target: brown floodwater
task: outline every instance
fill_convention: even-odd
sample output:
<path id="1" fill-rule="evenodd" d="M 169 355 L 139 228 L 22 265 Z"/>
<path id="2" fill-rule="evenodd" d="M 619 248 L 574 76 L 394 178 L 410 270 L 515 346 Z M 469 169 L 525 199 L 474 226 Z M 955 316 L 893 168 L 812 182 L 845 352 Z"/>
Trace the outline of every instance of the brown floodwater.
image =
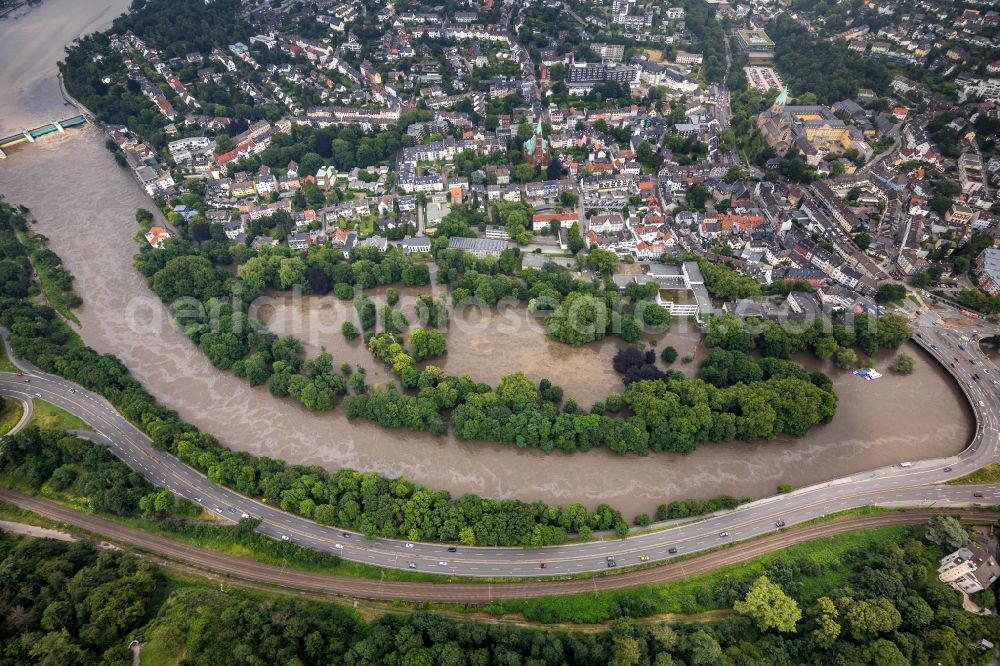
<path id="1" fill-rule="evenodd" d="M 98 130 L 89 126 L 15 149 L 0 165 L 0 191 L 8 201 L 29 206 L 42 232 L 73 274 L 85 305 L 78 311 L 83 339 L 97 350 L 117 355 L 160 401 L 231 448 L 334 469 L 343 466 L 407 477 L 431 487 L 488 496 L 565 503 L 579 500 L 590 506 L 606 501 L 630 517 L 671 499 L 723 494 L 765 496 L 782 483 L 800 486 L 894 462 L 953 454 L 963 448 L 970 435 L 970 416 L 958 392 L 946 374 L 911 344 L 906 350 L 919 359 L 915 375 L 868 382 L 814 362 L 832 375 L 840 402 L 836 419 L 801 439 L 781 438 L 769 442 L 704 445 L 689 456 L 662 454 L 645 458 L 617 456 L 601 449 L 578 455 L 521 450 L 505 445 L 461 441 L 347 421 L 342 410 L 317 415 L 212 367 L 200 351 L 171 325 L 167 311 L 130 264 L 136 251 L 134 209 L 153 206 L 128 173 L 115 165 Z M 448 371 L 494 384 L 504 374 L 521 370 L 534 379 L 549 378 L 585 406 L 622 386 L 609 361 L 621 343 L 612 339 L 575 350 L 547 340 L 536 322 L 518 306 L 499 316 L 468 311 L 455 316 L 448 330 L 449 353 L 438 363 Z M 354 311 L 332 297 L 297 297 L 277 293 L 256 311 L 275 331 L 296 333 L 313 353 L 324 346 L 336 361 L 366 366 L 370 382 L 391 381 L 390 375 L 370 358 L 360 341 L 345 343 L 339 324 Z M 700 354 L 697 332 L 680 330 L 661 336 L 657 349 L 672 343 L 683 356 Z M 5 94 L 0 102 L 0 115 L 32 105 Z M 401 290 L 404 305 L 418 293 L 439 288 Z M 8 27 L 0 21 L 0 41 L 17 53 L 6 41 Z M 68 0 L 46 0 L 48 4 L 68 6 Z M 30 96 L 35 87 L 20 86 Z"/>

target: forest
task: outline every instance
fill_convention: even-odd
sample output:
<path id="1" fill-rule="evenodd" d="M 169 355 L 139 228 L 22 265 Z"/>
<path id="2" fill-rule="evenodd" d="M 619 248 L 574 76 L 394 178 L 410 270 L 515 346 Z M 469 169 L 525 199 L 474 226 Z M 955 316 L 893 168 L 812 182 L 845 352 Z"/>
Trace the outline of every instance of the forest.
<path id="1" fill-rule="evenodd" d="M 451 619 L 423 611 L 383 614 L 367 621 L 345 605 L 273 595 L 226 586 L 221 591 L 191 579 L 175 578 L 172 573 L 118 550 L 97 550 L 91 543 L 25 539 L 0 533 L 0 652 L 3 662 L 62 665 L 125 664 L 132 658 L 127 644 L 133 639 L 141 642 L 143 658 L 196 665 L 239 664 L 306 664 L 478 666 L 542 665 L 689 666 L 837 665 L 905 666 L 911 664 L 986 665 L 992 656 L 979 642 L 1000 639 L 997 617 L 979 617 L 961 609 L 961 597 L 932 575 L 941 550 L 929 541 L 931 528 L 906 531 L 871 547 L 849 550 L 836 564 L 809 556 L 770 559 L 761 573 L 734 573 L 697 588 L 705 601 L 727 610 L 711 622 L 636 622 L 651 610 L 654 590 L 636 589 L 617 595 L 610 622 L 595 632 L 570 631 Z M 530 609 L 559 609 L 564 598 L 527 602 Z"/>
<path id="2" fill-rule="evenodd" d="M 818 103 L 829 105 L 844 99 L 854 99 L 859 88 L 870 88 L 880 95 L 886 94 L 893 75 L 883 62 L 869 58 L 861 58 L 849 52 L 844 44 L 817 39 L 809 34 L 786 13 L 767 25 L 767 33 L 775 43 L 775 64 L 789 88 L 796 94 L 812 93 Z"/>

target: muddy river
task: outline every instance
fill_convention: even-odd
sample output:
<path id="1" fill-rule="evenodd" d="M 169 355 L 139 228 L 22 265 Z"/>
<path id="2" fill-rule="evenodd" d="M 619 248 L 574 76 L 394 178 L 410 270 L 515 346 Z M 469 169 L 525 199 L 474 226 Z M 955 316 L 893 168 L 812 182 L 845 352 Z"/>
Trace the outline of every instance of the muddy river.
<path id="1" fill-rule="evenodd" d="M 83 339 L 98 351 L 116 354 L 159 400 L 231 448 L 334 469 L 341 466 L 405 476 L 430 487 L 490 496 L 559 502 L 610 503 L 629 517 L 671 499 L 729 494 L 765 496 L 782 483 L 800 486 L 894 462 L 953 454 L 963 448 L 970 435 L 969 414 L 948 376 L 912 345 L 906 350 L 919 359 L 916 374 L 903 378 L 889 375 L 873 383 L 817 364 L 833 376 L 840 404 L 834 423 L 814 429 L 806 438 L 703 446 L 690 456 L 620 457 L 602 450 L 571 456 L 383 429 L 363 422 L 348 423 L 341 410 L 317 415 L 213 368 L 199 351 L 170 324 L 165 309 L 132 267 L 135 208 L 153 206 L 128 173 L 115 165 L 97 128 L 87 127 L 14 149 L 0 164 L 0 192 L 10 201 L 28 206 L 45 236 L 73 274 L 85 304 L 78 312 Z M 537 323 L 517 308 L 498 316 L 469 311 L 456 316 L 448 331 L 449 354 L 440 364 L 448 371 L 495 384 L 501 375 L 519 370 L 536 379 L 548 377 L 584 406 L 622 387 L 609 362 L 621 343 L 612 339 L 576 350 L 547 341 Z M 324 346 L 336 361 L 367 366 L 371 383 L 390 380 L 359 342 L 344 343 L 339 324 L 354 311 L 333 297 L 276 296 L 260 306 L 257 313 L 277 332 L 296 333 L 313 352 Z M 0 22 L 0 58 L 3 80 L 18 82 L 15 92 L 0 99 L 0 120 L 46 106 L 59 49 L 32 51 L 40 36 L 27 29 L 34 13 L 13 22 Z M 679 330 L 664 335 L 658 347 L 673 344 L 682 356 L 699 354 L 697 332 Z M 56 20 L 41 11 L 78 6 L 68 0 L 46 0 L 35 20 Z M 80 16 L 79 25 L 90 25 L 104 14 L 95 6 L 92 16 Z M 80 30 L 53 29 L 57 39 L 72 39 Z M 402 291 L 407 299 L 422 290 Z"/>

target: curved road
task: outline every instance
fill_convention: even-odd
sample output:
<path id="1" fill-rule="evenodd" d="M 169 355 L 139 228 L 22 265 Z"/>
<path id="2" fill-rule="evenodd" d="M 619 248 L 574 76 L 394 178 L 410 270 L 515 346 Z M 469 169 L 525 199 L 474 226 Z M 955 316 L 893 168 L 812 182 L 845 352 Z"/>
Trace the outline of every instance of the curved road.
<path id="1" fill-rule="evenodd" d="M 88 437 L 111 448 L 112 452 L 151 481 L 218 513 L 223 518 L 236 523 L 244 512 L 262 520 L 259 532 L 276 539 L 286 539 L 307 547 L 372 565 L 441 574 L 477 577 L 520 577 L 557 576 L 605 570 L 610 556 L 618 566 L 634 565 L 644 560 L 661 561 L 777 531 L 777 520 L 789 526 L 842 510 L 867 505 L 956 506 L 1000 504 L 1000 487 L 947 486 L 941 483 L 999 460 L 1000 404 L 996 369 L 973 342 L 942 326 L 936 315 L 923 314 L 916 317 L 914 340 L 948 368 L 968 398 L 977 423 L 972 443 L 962 453 L 947 459 L 915 461 L 911 465 L 884 467 L 747 504 L 738 509 L 679 526 L 615 540 L 546 547 L 538 550 L 492 547 L 458 547 L 452 553 L 442 544 L 412 543 L 387 539 L 365 540 L 360 534 L 318 524 L 221 487 L 167 453 L 153 449 L 151 439 L 117 413 L 105 399 L 59 377 L 43 373 L 9 356 L 31 376 L 29 384 L 10 373 L 0 373 L 0 393 L 17 397 L 39 397 L 80 417 L 97 431 Z M 973 492 L 982 493 L 982 498 L 973 498 Z"/>
<path id="2" fill-rule="evenodd" d="M 372 580 L 293 570 L 208 550 L 132 528 L 66 507 L 48 500 L 0 488 L 0 499 L 53 520 L 76 526 L 95 534 L 137 547 L 147 552 L 231 578 L 276 585 L 292 589 L 388 600 L 433 601 L 445 603 L 484 603 L 499 599 L 520 599 L 615 590 L 646 584 L 656 584 L 683 581 L 692 576 L 739 563 L 764 554 L 781 550 L 793 544 L 861 529 L 891 525 L 923 523 L 938 512 L 921 511 L 849 518 L 810 526 L 797 530 L 770 535 L 739 548 L 731 548 L 702 555 L 662 566 L 585 579 L 500 583 L 422 583 Z M 1000 512 L 956 514 L 965 521 L 989 523 L 1000 520 Z"/>

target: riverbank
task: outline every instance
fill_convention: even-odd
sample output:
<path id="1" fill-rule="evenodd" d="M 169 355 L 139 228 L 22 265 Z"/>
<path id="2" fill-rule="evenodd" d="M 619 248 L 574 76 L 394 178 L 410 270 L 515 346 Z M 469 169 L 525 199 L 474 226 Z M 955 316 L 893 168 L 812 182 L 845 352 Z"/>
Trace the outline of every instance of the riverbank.
<path id="1" fill-rule="evenodd" d="M 116 165 L 96 127 L 90 127 L 18 150 L 0 168 L 0 189 L 10 200 L 28 205 L 51 246 L 72 273 L 85 304 L 77 311 L 84 341 L 100 352 L 116 354 L 157 399 L 232 449 L 332 469 L 347 467 L 405 478 L 458 495 L 470 492 L 486 497 L 540 500 L 559 505 L 579 501 L 591 508 L 604 501 L 631 517 L 674 499 L 703 499 L 720 495 L 766 497 L 782 482 L 800 487 L 903 460 L 948 456 L 964 448 L 970 434 L 964 401 L 945 372 L 909 346 L 903 349 L 920 360 L 916 373 L 908 377 L 889 376 L 871 383 L 819 363 L 833 378 L 840 403 L 834 423 L 814 429 L 807 438 L 703 446 L 690 456 L 663 454 L 640 460 L 600 450 L 574 456 L 398 431 L 386 431 L 370 423 L 348 422 L 341 411 L 317 415 L 212 367 L 199 349 L 171 325 L 166 309 L 133 268 L 136 207 L 154 208 L 127 172 Z M 443 364 L 449 373 L 468 372 L 478 380 L 495 382 L 501 374 L 522 370 L 561 385 L 585 405 L 621 385 L 610 364 L 617 342 L 607 339 L 587 352 L 548 342 L 543 332 L 528 328 L 494 337 L 496 327 L 486 321 L 457 336 Z M 286 321 L 300 321 L 305 343 L 330 350 L 336 365 L 348 361 L 369 367 L 370 381 L 378 381 L 379 366 L 358 343 L 344 342 L 331 296 L 286 304 L 282 295 L 268 319 L 277 332 L 296 332 Z M 681 322 L 658 345 L 674 344 L 683 354 L 696 354 L 697 341 L 681 331 Z M 42 185 L 48 180 L 65 184 L 53 192 Z"/>
<path id="2" fill-rule="evenodd" d="M 64 99 L 59 87 L 57 63 L 64 57 L 64 46 L 81 36 L 106 29 L 117 16 L 128 10 L 131 0 L 97 0 L 85 2 L 70 0 L 46 0 L 37 6 L 23 7 L 0 22 L 0 89 L 3 93 L 0 103 L 0 136 L 4 136 L 69 116 L 68 110 L 75 107 Z"/>

